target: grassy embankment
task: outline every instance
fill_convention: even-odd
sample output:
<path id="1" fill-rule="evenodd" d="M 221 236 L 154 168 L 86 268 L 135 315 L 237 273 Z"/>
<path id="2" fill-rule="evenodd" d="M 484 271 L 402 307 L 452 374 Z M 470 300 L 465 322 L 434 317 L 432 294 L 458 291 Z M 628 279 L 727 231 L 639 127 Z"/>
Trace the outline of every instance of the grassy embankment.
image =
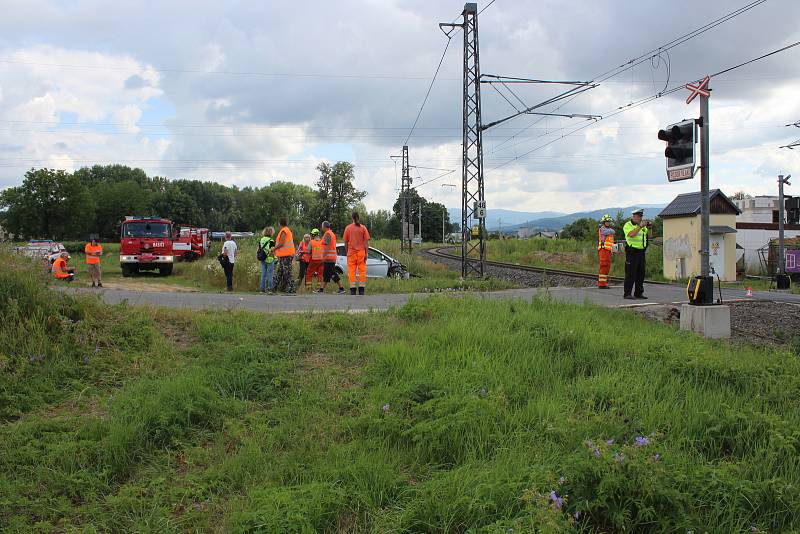
<path id="1" fill-rule="evenodd" d="M 530 238 L 525 240 L 511 239 L 487 241 L 487 257 L 492 260 L 542 267 L 547 267 L 591 273 L 598 273 L 598 256 L 596 243 L 578 241 L 571 239 Z M 663 281 L 662 247 L 652 246 L 647 250 L 646 275 L 647 280 Z M 624 253 L 613 256 L 611 276 L 624 277 Z"/>
<path id="2" fill-rule="evenodd" d="M 509 532 L 789 532 L 800 527 L 800 358 L 783 350 L 736 349 L 637 318 L 629 312 L 567 305 L 541 300 L 532 304 L 432 297 L 386 313 L 279 316 L 247 313 L 180 312 L 105 306 L 92 299 L 44 290 L 40 273 L 0 257 L 0 524 L 9 532 Z M 636 332 L 633 344 L 619 332 Z"/>
<path id="3" fill-rule="evenodd" d="M 515 287 L 509 283 L 498 279 L 459 281 L 459 274 L 445 267 L 423 259 L 416 255 L 400 254 L 399 241 L 387 240 L 374 240 L 370 245 L 401 261 L 414 276 L 410 280 L 392 279 L 369 279 L 367 285 L 370 293 L 426 293 L 451 290 L 480 291 L 503 289 Z M 153 283 L 178 285 L 205 291 L 222 291 L 225 286 L 224 274 L 216 259 L 222 243 L 214 242 L 210 254 L 205 258 L 192 263 L 177 262 L 171 276 L 161 277 L 156 271 L 143 273 L 137 277 L 125 280 L 135 280 Z M 237 240 L 239 251 L 234 273 L 234 283 L 236 291 L 247 292 L 258 292 L 260 276 L 260 265 L 255 257 L 257 242 L 255 238 Z M 123 280 L 119 263 L 119 245 L 114 243 L 104 244 L 104 254 L 102 261 L 104 277 L 108 280 Z M 77 268 L 77 283 L 90 286 L 91 282 L 84 263 L 83 244 L 67 243 L 73 259 L 70 265 Z M 348 283 L 345 276 L 342 283 L 347 289 Z M 332 283 L 329 292 L 334 291 L 335 287 Z M 295 280 L 298 268 L 295 261 Z"/>

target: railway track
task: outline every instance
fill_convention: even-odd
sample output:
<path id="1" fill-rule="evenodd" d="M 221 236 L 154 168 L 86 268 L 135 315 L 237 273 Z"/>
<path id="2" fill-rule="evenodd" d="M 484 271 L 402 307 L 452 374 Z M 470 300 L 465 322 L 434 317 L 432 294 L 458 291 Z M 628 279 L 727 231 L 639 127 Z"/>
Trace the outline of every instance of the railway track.
<path id="1" fill-rule="evenodd" d="M 511 263 L 486 260 L 486 265 L 496 267 L 540 274 L 544 276 L 553 276 L 575 278 L 597 282 L 597 274 L 542 267 L 538 267 Z M 462 256 L 445 252 L 455 250 L 455 247 L 440 247 L 438 248 L 426 249 L 422 251 L 424 254 L 445 259 L 461 261 Z M 624 278 L 609 276 L 609 283 L 621 284 L 624 282 Z M 666 282 L 648 281 L 645 282 L 649 284 L 670 285 Z"/>

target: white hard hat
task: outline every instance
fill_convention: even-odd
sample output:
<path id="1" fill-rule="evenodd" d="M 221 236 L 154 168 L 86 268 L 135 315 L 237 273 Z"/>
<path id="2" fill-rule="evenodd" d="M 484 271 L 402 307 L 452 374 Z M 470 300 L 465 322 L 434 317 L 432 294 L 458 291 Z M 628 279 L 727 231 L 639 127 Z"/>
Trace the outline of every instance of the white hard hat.
<path id="1" fill-rule="evenodd" d="M 644 213 L 644 209 L 640 208 L 636 208 L 638 209 L 634 209 L 631 213 L 631 215 L 634 215 L 638 214 L 643 215 Z"/>

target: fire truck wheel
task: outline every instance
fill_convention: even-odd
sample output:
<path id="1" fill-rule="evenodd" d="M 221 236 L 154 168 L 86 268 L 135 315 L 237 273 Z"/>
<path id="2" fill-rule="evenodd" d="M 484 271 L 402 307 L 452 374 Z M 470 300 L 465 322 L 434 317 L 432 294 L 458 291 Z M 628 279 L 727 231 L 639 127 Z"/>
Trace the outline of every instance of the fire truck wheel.
<path id="1" fill-rule="evenodd" d="M 125 277 L 130 277 L 134 274 L 134 270 L 133 266 L 126 264 L 122 264 L 121 266 L 122 276 Z"/>
<path id="2" fill-rule="evenodd" d="M 173 270 L 173 266 L 171 265 L 165 265 L 167 266 L 159 267 L 159 274 L 162 276 L 167 276 L 171 274 Z"/>

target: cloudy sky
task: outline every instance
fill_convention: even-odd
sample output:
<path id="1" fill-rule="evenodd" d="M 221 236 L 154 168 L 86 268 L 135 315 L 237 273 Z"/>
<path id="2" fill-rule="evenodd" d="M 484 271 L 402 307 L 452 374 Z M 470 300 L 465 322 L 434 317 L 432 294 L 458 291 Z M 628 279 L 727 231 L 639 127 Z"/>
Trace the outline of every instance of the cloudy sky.
<path id="1" fill-rule="evenodd" d="M 0 0 L 0 188 L 19 184 L 26 168 L 46 166 L 70 170 L 97 163 L 124 163 L 169 178 L 195 178 L 245 186 L 287 180 L 313 185 L 319 161 L 349 160 L 356 165 L 357 185 L 368 191 L 368 208 L 389 208 L 396 195 L 398 168 L 390 156 L 399 154 L 447 42 L 437 23 L 456 20 L 464 2 L 445 0 L 360 0 L 284 2 L 198 1 Z M 737 17 L 612 78 L 559 108 L 556 112 L 601 115 L 604 119 L 590 125 L 583 119 L 520 117 L 484 132 L 487 201 L 490 209 L 575 211 L 618 205 L 666 202 L 679 193 L 699 189 L 699 180 L 666 184 L 662 143 L 655 138 L 659 127 L 700 113 L 697 101 L 687 107 L 684 90 L 611 117 L 621 106 L 800 40 L 800 1 L 768 0 Z M 748 0 L 603 1 L 497 0 L 479 16 L 482 73 L 555 80 L 589 80 L 747 4 Z M 800 152 L 777 148 L 800 137 L 800 129 L 784 127 L 800 119 L 800 46 L 713 79 L 711 109 L 712 187 L 762 194 L 773 193 L 778 172 L 800 172 Z M 457 33 L 447 49 L 439 76 L 409 144 L 412 165 L 458 171 L 421 188 L 420 194 L 454 207 L 461 203 L 456 188 L 441 186 L 460 182 L 462 36 Z M 503 117 L 515 110 L 493 89 L 483 86 L 484 123 Z M 520 99 L 530 105 L 556 94 L 560 86 L 514 86 Z M 442 172 L 420 168 L 413 173 L 418 184 Z"/>

